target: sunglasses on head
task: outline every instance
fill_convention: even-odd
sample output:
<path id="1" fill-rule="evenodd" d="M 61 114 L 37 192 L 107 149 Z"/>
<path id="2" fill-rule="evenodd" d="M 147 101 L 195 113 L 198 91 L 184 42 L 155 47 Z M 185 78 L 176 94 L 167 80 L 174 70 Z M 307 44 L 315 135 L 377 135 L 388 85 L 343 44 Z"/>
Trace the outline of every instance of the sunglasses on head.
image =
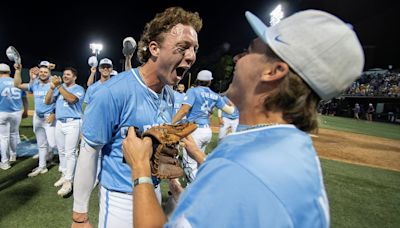
<path id="1" fill-rule="evenodd" d="M 102 69 L 107 68 L 112 68 L 112 65 L 108 64 L 104 64 L 99 66 L 101 67 L 99 68 L 104 68 Z"/>

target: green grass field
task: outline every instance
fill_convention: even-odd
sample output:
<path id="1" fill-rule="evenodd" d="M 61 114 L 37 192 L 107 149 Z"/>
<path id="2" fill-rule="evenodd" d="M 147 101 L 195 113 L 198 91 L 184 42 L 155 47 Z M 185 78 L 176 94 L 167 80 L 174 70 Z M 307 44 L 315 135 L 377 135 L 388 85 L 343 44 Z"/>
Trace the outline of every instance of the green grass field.
<path id="1" fill-rule="evenodd" d="M 331 219 L 331 227 L 400 227 L 400 172 L 389 171 L 381 169 L 349 164 L 322 159 L 322 165 L 324 177 L 330 203 Z M 71 222 L 70 218 L 72 205 L 72 197 L 64 198 L 57 196 L 57 188 L 53 187 L 53 183 L 59 178 L 58 165 L 52 166 L 47 174 L 32 178 L 27 178 L 27 173 L 36 166 L 37 161 L 30 158 L 19 158 L 17 162 L 11 169 L 6 171 L 0 170 L 0 227 L 68 227 Z M 394 139 L 400 139 L 400 126 L 380 123 L 360 121 L 345 118 L 321 116 L 321 127 L 358 133 Z M 97 189 L 93 192 L 90 204 L 90 217 L 93 223 L 97 225 L 98 201 L 98 193 Z M 23 121 L 20 129 L 21 133 L 30 139 L 34 139 L 31 118 Z M 207 149 L 209 153 L 217 144 L 217 134 L 214 134 L 212 142 Z M 162 189 L 164 200 L 167 195 L 167 185 L 163 182 Z"/>

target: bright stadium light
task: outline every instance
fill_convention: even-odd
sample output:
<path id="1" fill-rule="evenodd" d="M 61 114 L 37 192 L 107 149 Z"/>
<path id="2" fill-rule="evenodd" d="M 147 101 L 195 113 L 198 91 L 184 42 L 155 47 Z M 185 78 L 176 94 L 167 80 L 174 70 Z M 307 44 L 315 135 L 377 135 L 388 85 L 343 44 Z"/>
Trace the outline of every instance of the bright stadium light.
<path id="1" fill-rule="evenodd" d="M 270 26 L 271 26 L 275 25 L 280 22 L 280 21 L 284 16 L 284 12 L 283 12 L 281 4 L 279 4 L 270 14 Z"/>
<path id="2" fill-rule="evenodd" d="M 90 45 L 90 49 L 91 49 L 93 54 L 96 54 L 96 57 L 99 53 L 100 55 L 100 51 L 103 49 L 103 45 L 99 43 L 91 43 Z"/>

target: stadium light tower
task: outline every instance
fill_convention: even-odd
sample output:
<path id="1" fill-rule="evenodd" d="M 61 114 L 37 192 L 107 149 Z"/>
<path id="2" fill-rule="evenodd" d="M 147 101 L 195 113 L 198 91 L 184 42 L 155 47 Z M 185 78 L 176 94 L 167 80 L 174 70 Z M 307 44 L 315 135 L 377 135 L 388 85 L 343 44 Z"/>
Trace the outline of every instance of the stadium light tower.
<path id="1" fill-rule="evenodd" d="M 92 49 L 92 53 L 96 55 L 97 58 L 98 53 L 99 55 L 101 50 L 102 52 L 103 46 L 101 43 L 91 43 L 90 46 L 91 51 Z"/>
<path id="2" fill-rule="evenodd" d="M 270 26 L 271 26 L 275 25 L 280 22 L 280 21 L 284 16 L 284 12 L 283 12 L 281 4 L 279 4 L 270 14 Z"/>

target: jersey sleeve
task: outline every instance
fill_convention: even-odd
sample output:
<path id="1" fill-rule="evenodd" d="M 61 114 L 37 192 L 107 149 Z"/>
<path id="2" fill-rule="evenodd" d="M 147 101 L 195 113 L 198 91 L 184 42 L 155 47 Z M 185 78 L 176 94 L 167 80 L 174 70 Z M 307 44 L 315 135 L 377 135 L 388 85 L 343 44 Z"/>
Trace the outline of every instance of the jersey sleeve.
<path id="1" fill-rule="evenodd" d="M 218 98 L 216 102 L 216 106 L 218 109 L 222 109 L 226 104 L 226 103 L 222 97 L 218 95 Z"/>
<path id="2" fill-rule="evenodd" d="M 192 106 L 193 106 L 195 101 L 196 97 L 195 91 L 193 89 L 189 89 L 186 94 L 183 100 L 182 104 L 186 104 Z"/>
<path id="3" fill-rule="evenodd" d="M 177 207 L 172 216 L 169 222 L 165 227 L 292 227 L 292 223 L 289 215 L 286 211 L 284 207 L 276 197 L 261 181 L 239 165 L 228 160 L 219 158 L 207 161 L 201 166 L 195 181 L 190 185 L 180 197 Z"/>
<path id="4" fill-rule="evenodd" d="M 88 104 L 90 102 L 90 98 L 92 91 L 92 87 L 89 86 L 86 91 L 84 99 L 84 103 Z"/>
<path id="5" fill-rule="evenodd" d="M 85 91 L 83 87 L 79 86 L 77 88 L 73 93 L 76 97 L 80 100 L 84 99 L 85 95 Z"/>
<path id="6" fill-rule="evenodd" d="M 82 134 L 85 140 L 89 145 L 93 147 L 102 146 L 108 143 L 112 138 L 113 133 L 114 129 L 118 124 L 118 117 L 117 113 L 119 113 L 118 109 L 117 104 L 108 88 L 101 88 L 91 100 L 90 105 L 86 107 L 85 111 L 83 124 L 82 129 Z"/>
<path id="7" fill-rule="evenodd" d="M 38 84 L 39 83 L 37 78 L 35 79 L 34 80 L 32 84 L 28 83 L 28 87 L 27 91 L 31 93 L 35 92 L 34 91 L 34 89 Z"/>

